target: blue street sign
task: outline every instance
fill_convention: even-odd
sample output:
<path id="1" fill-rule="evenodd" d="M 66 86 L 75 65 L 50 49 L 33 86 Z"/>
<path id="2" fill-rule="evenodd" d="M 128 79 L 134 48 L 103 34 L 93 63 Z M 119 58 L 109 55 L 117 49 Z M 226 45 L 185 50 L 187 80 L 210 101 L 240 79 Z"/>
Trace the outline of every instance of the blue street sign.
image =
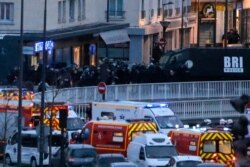
<path id="1" fill-rule="evenodd" d="M 90 44 L 89 47 L 89 53 L 92 55 L 96 53 L 96 45 L 94 44 Z"/>

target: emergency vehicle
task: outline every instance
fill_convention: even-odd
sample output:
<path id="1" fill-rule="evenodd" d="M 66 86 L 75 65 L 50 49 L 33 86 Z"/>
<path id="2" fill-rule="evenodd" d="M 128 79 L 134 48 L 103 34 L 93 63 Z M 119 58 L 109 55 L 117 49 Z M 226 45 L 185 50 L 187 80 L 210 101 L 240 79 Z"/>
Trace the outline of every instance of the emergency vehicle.
<path id="1" fill-rule="evenodd" d="M 92 102 L 92 108 L 91 106 L 92 114 L 92 120 L 96 120 L 104 116 L 106 116 L 110 119 L 125 119 L 123 120 L 130 119 L 149 119 L 157 125 L 158 131 L 166 134 L 170 131 L 169 130 L 183 127 L 183 123 L 182 122 L 177 115 L 175 115 L 173 111 L 164 103 L 149 103 L 145 102 L 127 101 L 116 101 L 94 102 Z"/>
<path id="2" fill-rule="evenodd" d="M 93 120 L 86 123 L 86 124 L 82 131 L 82 133 L 88 131 L 89 133 L 88 137 L 82 142 L 85 144 L 89 144 L 94 146 L 99 154 L 106 153 L 120 153 L 126 156 L 127 151 L 127 147 L 130 142 L 135 136 L 140 135 L 144 133 L 156 133 L 157 129 L 155 123 L 147 121 L 130 121 L 132 122 L 117 120 L 104 120 L 96 121 L 98 120 Z"/>
<path id="3" fill-rule="evenodd" d="M 137 136 L 129 143 L 127 151 L 127 160 L 135 163 L 140 167 L 166 167 L 169 162 L 169 161 L 172 156 L 176 156 L 178 155 L 177 151 L 175 147 L 165 134 L 158 133 L 154 134 L 143 134 L 139 136 Z"/>
<path id="4" fill-rule="evenodd" d="M 203 160 L 205 162 L 213 162 L 225 164 L 229 167 L 233 166 L 235 162 L 235 152 L 233 146 L 233 135 L 228 131 L 226 131 L 222 129 L 217 129 L 195 128 L 188 128 L 186 129 L 181 129 L 171 130 L 169 134 L 170 139 L 174 145 L 175 145 L 177 150 L 180 154 L 191 155 L 196 155 L 200 156 Z"/>
<path id="5" fill-rule="evenodd" d="M 0 89 L 0 99 L 3 100 L 18 100 L 19 98 L 19 89 L 17 88 L 4 88 Z M 34 98 L 34 93 L 33 91 L 29 91 L 25 89 L 22 89 L 22 99 L 25 100 L 33 100 Z"/>
<path id="6" fill-rule="evenodd" d="M 82 129 L 83 125 L 82 121 L 73 110 L 73 109 L 70 105 L 63 103 L 45 103 L 44 116 L 44 124 L 49 126 L 50 124 L 50 119 L 51 117 L 52 126 L 54 130 L 60 130 L 59 123 L 59 110 L 63 110 L 68 113 L 67 124 L 67 130 L 72 131 L 76 131 L 80 129 Z M 8 137 L 13 131 L 13 130 L 17 129 L 18 112 L 19 104 L 18 100 L 0 100 L 0 126 L 5 128 L 0 129 L 0 137 L 3 138 L 8 138 Z M 29 100 L 22 100 L 22 127 L 29 126 L 33 127 L 38 125 L 40 120 L 40 115 L 41 109 L 40 102 L 37 102 Z"/>
<path id="7" fill-rule="evenodd" d="M 36 133 L 38 132 L 34 129 L 27 128 L 22 130 L 21 133 L 22 140 L 21 141 L 22 148 L 21 161 L 22 165 L 30 165 L 31 167 L 35 167 L 39 166 L 39 162 L 40 152 L 38 148 L 39 148 L 39 135 L 41 135 Z M 62 137 L 60 131 L 57 131 L 53 130 L 51 138 L 50 137 L 50 135 L 45 135 L 44 145 L 44 149 L 45 153 L 43 157 L 43 165 L 49 165 L 49 155 L 48 157 L 49 149 L 49 142 L 48 144 L 49 139 L 51 139 L 51 148 L 51 152 L 52 154 L 56 153 L 59 149 L 61 145 L 62 141 Z M 18 153 L 18 133 L 16 130 L 10 137 L 7 142 L 7 144 L 5 150 L 5 164 L 9 166 L 17 163 L 18 161 L 17 155 Z"/>

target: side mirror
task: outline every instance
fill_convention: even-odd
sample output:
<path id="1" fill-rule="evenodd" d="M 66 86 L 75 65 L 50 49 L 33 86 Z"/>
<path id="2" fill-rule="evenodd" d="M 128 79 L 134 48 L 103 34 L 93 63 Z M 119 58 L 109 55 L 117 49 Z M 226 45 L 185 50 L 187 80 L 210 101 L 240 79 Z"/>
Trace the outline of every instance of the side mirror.
<path id="1" fill-rule="evenodd" d="M 79 133 L 77 132 L 73 132 L 71 133 L 71 137 L 73 140 L 77 140 L 79 135 Z"/>
<path id="2" fill-rule="evenodd" d="M 10 137 L 7 141 L 7 144 L 11 144 L 11 140 Z"/>

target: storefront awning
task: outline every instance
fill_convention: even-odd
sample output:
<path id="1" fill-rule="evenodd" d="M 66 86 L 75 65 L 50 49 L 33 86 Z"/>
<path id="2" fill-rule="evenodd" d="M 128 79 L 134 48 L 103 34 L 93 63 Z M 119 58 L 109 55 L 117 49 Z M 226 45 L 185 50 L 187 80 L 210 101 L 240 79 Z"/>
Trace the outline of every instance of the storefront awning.
<path id="1" fill-rule="evenodd" d="M 120 29 L 122 30 L 115 30 L 111 31 L 103 32 L 100 33 L 101 38 L 103 39 L 106 44 L 107 45 L 121 43 L 129 42 L 130 41 L 127 31 L 124 29 Z"/>

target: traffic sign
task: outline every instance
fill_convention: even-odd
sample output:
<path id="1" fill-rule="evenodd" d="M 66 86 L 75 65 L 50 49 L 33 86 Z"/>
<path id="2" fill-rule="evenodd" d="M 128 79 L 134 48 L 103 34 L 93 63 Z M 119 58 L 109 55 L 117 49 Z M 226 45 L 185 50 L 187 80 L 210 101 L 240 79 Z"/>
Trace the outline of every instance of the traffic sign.
<path id="1" fill-rule="evenodd" d="M 106 90 L 106 83 L 104 82 L 100 82 L 98 85 L 98 90 L 100 94 L 105 94 Z"/>
<path id="2" fill-rule="evenodd" d="M 89 47 L 89 52 L 91 55 L 96 53 L 96 45 L 94 44 L 90 44 Z"/>

